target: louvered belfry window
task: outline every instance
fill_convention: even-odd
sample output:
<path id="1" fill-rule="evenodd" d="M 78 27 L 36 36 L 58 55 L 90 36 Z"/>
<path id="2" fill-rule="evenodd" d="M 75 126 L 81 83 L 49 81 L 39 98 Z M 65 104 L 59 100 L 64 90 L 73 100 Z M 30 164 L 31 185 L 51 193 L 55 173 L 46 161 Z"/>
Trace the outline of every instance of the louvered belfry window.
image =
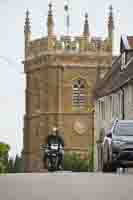
<path id="1" fill-rule="evenodd" d="M 81 109 L 85 107 L 86 101 L 86 93 L 85 80 L 81 79 L 76 79 L 78 80 L 74 80 L 73 82 L 73 86 L 72 90 L 73 88 L 72 100 L 72 104 L 73 108 Z"/>

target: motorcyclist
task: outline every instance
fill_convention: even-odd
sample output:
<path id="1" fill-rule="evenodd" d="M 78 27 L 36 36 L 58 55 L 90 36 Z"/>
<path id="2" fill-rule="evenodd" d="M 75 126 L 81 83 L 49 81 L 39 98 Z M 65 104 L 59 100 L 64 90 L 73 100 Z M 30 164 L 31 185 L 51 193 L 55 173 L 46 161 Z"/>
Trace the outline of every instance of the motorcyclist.
<path id="1" fill-rule="evenodd" d="M 59 131 L 57 127 L 53 127 L 52 132 L 49 133 L 49 134 L 46 138 L 45 142 L 48 148 L 50 148 L 51 144 L 56 144 L 61 145 L 64 149 L 64 142 L 63 138 L 59 135 Z M 60 150 L 58 156 L 59 154 L 59 157 L 58 168 L 61 169 L 63 159 L 64 151 L 62 150 Z M 44 152 L 43 162 L 44 164 L 44 168 L 48 167 L 46 165 L 46 161 L 48 154 L 47 156 L 47 151 Z"/>

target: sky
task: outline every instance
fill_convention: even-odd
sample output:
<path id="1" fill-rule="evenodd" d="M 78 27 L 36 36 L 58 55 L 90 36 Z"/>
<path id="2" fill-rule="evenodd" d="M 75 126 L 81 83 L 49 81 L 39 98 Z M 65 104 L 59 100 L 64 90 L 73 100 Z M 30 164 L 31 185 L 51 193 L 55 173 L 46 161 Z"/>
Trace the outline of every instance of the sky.
<path id="1" fill-rule="evenodd" d="M 23 66 L 21 63 L 24 58 L 24 36 L 23 32 L 24 28 L 25 12 L 27 7 L 31 13 L 30 15 L 32 24 L 31 26 L 32 30 L 32 38 L 38 38 L 46 35 L 46 21 L 48 9 L 49 0 L 39 0 L 35 1 L 31 0 L 0 0 L 0 47 L 0 118 L 0 141 L 8 143 L 11 147 L 10 156 L 14 156 L 21 153 L 23 144 L 23 118 L 25 111 L 25 76 L 23 72 Z M 107 37 L 108 6 L 112 5 L 114 9 L 114 19 L 115 25 L 114 38 L 114 54 L 118 54 L 119 50 L 119 46 L 120 38 L 121 34 L 133 35 L 133 28 L 132 24 L 133 14 L 133 0 L 120 1 L 122 0 L 95 0 L 91 1 L 87 0 L 69 0 L 70 6 L 70 30 L 71 34 L 80 35 L 83 29 L 84 16 L 85 12 L 88 12 L 88 18 L 90 26 L 90 30 L 91 36 Z M 55 32 L 58 36 L 65 33 L 65 21 L 64 8 L 65 0 L 53 0 L 53 10 L 55 26 Z"/>

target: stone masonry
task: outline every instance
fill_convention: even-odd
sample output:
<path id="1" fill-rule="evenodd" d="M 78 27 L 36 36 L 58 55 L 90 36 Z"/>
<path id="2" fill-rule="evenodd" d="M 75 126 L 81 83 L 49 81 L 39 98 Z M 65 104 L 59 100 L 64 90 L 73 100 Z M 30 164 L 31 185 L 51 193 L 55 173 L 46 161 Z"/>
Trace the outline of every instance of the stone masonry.
<path id="1" fill-rule="evenodd" d="M 91 37 L 89 31 L 88 16 L 86 13 L 85 18 L 83 35 L 73 38 L 68 35 L 63 36 L 58 40 L 53 30 L 54 26 L 54 22 L 52 12 L 52 6 L 50 3 L 49 8 L 47 22 L 47 26 L 48 32 L 46 37 L 34 40 L 32 40 L 31 35 L 29 14 L 28 10 L 26 13 L 25 30 L 24 28 L 25 40 L 25 52 L 24 69 L 26 76 L 26 88 L 25 92 L 26 110 L 24 118 L 24 145 L 23 150 L 24 168 L 25 172 L 38 172 L 42 170 L 42 155 L 40 149 L 40 144 L 44 143 L 46 137 L 51 130 L 53 126 L 59 127 L 60 131 L 64 138 L 65 144 L 65 151 L 73 152 L 74 151 L 79 152 L 82 154 L 89 152 L 89 146 L 95 143 L 94 132 L 94 124 L 92 90 L 97 79 L 103 77 L 105 73 L 109 70 L 112 62 L 113 21 L 111 17 L 112 11 L 110 8 L 110 13 L 108 27 L 108 36 L 103 40 L 96 37 Z M 73 94 L 73 82 L 76 80 L 84 80 L 85 84 L 85 103 L 82 109 L 79 106 L 78 110 L 74 110 L 72 102 Z"/>

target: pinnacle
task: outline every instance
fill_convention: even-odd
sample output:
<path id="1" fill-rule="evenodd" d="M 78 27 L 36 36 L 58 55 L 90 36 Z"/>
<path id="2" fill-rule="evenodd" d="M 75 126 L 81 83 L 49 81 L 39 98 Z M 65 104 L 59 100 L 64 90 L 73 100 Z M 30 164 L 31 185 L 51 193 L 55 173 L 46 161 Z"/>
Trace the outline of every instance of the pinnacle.
<path id="1" fill-rule="evenodd" d="M 30 13 L 28 9 L 27 8 L 26 13 L 25 24 L 24 31 L 26 32 L 30 32 L 30 22 L 29 15 Z"/>

